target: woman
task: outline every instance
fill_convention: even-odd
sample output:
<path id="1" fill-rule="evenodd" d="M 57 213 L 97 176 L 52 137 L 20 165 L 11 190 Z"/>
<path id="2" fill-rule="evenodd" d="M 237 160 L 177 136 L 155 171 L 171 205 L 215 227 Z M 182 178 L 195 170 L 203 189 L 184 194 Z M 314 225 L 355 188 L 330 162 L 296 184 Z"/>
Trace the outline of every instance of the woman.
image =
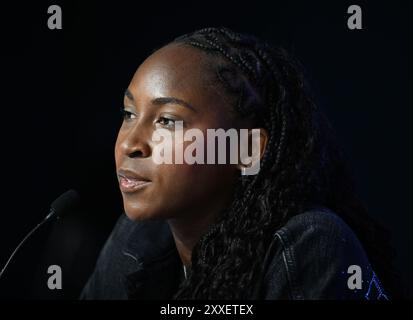
<path id="1" fill-rule="evenodd" d="M 236 33 L 226 28 L 206 28 L 180 37 L 157 50 L 140 65 L 126 91 L 122 111 L 124 118 L 115 147 L 116 167 L 126 215 L 121 216 L 101 253 L 94 272 L 83 291 L 82 298 L 89 299 L 378 299 L 389 299 L 392 272 L 389 265 L 387 241 L 378 227 L 369 217 L 353 190 L 352 183 L 327 121 L 313 103 L 305 91 L 302 76 L 293 60 L 282 49 L 277 49 L 251 36 Z M 179 121 L 182 132 L 197 128 L 203 133 L 212 128 L 260 129 L 255 141 L 259 147 L 259 173 L 247 175 L 242 174 L 248 166 L 242 162 L 221 164 L 155 163 L 153 157 L 160 140 L 154 140 L 154 131 L 160 129 L 171 131 L 172 151 L 174 155 L 189 145 L 189 141 L 178 140 L 176 128 Z M 379 278 L 383 281 L 386 291 L 381 286 Z"/>

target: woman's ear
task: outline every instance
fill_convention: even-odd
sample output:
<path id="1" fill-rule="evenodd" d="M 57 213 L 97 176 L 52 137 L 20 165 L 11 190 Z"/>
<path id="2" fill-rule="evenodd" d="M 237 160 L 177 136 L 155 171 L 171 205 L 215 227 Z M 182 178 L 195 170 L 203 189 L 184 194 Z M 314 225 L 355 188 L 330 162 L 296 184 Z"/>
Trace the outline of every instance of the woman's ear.
<path id="1" fill-rule="evenodd" d="M 259 164 L 265 152 L 269 138 L 268 131 L 262 128 L 254 129 L 248 129 L 248 137 L 247 141 L 248 149 L 243 144 L 243 139 L 241 138 L 239 158 L 239 162 L 237 166 L 238 169 L 241 170 L 241 174 L 248 175 L 257 174 L 259 170 L 260 166 Z"/>

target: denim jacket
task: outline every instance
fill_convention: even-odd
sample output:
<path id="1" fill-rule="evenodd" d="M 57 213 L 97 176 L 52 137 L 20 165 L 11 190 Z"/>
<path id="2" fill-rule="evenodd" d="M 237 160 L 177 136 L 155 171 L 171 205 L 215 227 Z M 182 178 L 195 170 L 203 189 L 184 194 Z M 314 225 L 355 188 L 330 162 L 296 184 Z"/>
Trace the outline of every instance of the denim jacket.
<path id="1" fill-rule="evenodd" d="M 287 223 L 273 234 L 273 240 L 264 259 L 265 272 L 256 285 L 253 299 L 364 299 L 371 300 L 388 298 L 371 266 L 361 245 L 354 233 L 335 213 L 324 207 L 315 207 L 303 213 L 290 218 Z M 182 278 L 182 265 L 169 227 L 166 222 L 156 221 L 133 222 L 123 214 L 118 221 L 101 252 L 94 271 L 83 290 L 80 299 L 170 299 L 177 289 Z"/>

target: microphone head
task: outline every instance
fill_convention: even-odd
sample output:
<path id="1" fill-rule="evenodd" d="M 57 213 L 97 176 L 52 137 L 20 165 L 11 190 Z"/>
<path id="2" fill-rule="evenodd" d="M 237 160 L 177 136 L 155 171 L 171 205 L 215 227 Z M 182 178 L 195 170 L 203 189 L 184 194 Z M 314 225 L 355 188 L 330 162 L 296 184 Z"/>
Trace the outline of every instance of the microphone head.
<path id="1" fill-rule="evenodd" d="M 52 202 L 51 207 L 54 212 L 60 217 L 68 213 L 79 205 L 80 201 L 80 197 L 77 191 L 70 189 L 62 194 L 56 199 Z"/>

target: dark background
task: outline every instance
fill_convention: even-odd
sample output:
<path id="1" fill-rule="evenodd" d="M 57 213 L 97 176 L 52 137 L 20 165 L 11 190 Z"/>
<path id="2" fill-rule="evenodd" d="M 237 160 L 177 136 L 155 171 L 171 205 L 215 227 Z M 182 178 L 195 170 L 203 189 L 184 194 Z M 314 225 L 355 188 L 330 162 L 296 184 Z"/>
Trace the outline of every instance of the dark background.
<path id="1" fill-rule="evenodd" d="M 0 4 L 1 125 L 2 199 L 0 226 L 0 267 L 5 263 L 9 255 L 23 236 L 47 214 L 50 202 L 70 187 L 77 189 L 82 196 L 83 208 L 72 215 L 45 226 L 24 246 L 10 266 L 5 278 L 0 280 L 0 298 L 76 298 L 90 273 L 100 248 L 122 210 L 121 196 L 117 185 L 113 155 L 114 144 L 120 123 L 119 109 L 124 91 L 137 67 L 153 49 L 181 34 L 209 26 L 226 26 L 237 31 L 254 34 L 276 45 L 282 45 L 301 61 L 318 104 L 328 115 L 335 128 L 356 177 L 360 195 L 373 215 L 391 231 L 398 256 L 397 265 L 404 276 L 406 287 L 413 288 L 411 247 L 413 238 L 412 226 L 410 153 L 411 109 L 411 45 L 412 41 L 411 12 L 404 2 L 320 1 L 223 2 L 196 1 L 185 3 L 151 1 L 147 3 L 114 1 L 110 2 L 60 1 L 36 2 L 31 3 Z M 51 291 L 46 288 L 47 267 L 52 264 L 61 265 L 63 272 L 63 291 Z M 347 7 L 352 4 L 359 4 L 363 11 L 363 30 L 348 30 L 347 25 Z M 61 5 L 63 13 L 63 30 L 47 29 L 47 7 L 53 4 Z"/>

